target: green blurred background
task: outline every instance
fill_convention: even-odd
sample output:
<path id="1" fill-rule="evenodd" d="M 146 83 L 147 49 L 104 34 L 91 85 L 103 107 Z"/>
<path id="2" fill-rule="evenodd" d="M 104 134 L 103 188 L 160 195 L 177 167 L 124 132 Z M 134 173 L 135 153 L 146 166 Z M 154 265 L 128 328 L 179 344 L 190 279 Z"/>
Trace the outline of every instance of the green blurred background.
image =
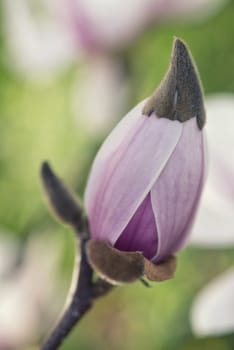
<path id="1" fill-rule="evenodd" d="M 57 269 L 57 275 L 63 286 L 63 291 L 56 290 L 61 295 L 56 310 L 58 315 L 63 306 L 65 294 L 69 287 L 73 267 L 74 249 L 73 233 L 69 229 L 58 224 L 48 211 L 43 198 L 39 174 L 42 161 L 49 160 L 60 176 L 82 196 L 88 171 L 100 140 L 93 140 L 74 119 L 70 104 L 70 98 L 74 77 L 79 71 L 79 65 L 69 66 L 62 75 L 45 84 L 35 84 L 21 76 L 8 65 L 8 54 L 2 29 L 0 45 L 0 206 L 0 227 L 2 234 L 19 243 L 23 253 L 28 240 L 40 231 L 58 241 L 61 247 Z M 178 349 L 187 350 L 202 349 L 223 350 L 234 349 L 234 334 L 216 338 L 195 339 L 191 331 L 189 320 L 190 305 L 195 295 L 201 287 L 234 263 L 234 249 L 201 250 L 189 247 L 178 255 L 178 268 L 175 279 L 161 284 L 152 284 L 152 288 L 147 289 L 140 283 L 119 288 L 98 302 L 93 309 L 82 321 L 65 342 L 61 349 L 130 350 L 144 349 L 149 350 Z M 169 62 L 173 36 L 177 36 L 185 40 L 192 52 L 200 72 L 206 94 L 218 92 L 234 92 L 234 1 L 230 1 L 228 5 L 212 18 L 202 22 L 182 23 L 176 21 L 152 27 L 133 43 L 124 53 L 130 67 L 133 90 L 131 107 L 151 93 L 163 77 Z"/>

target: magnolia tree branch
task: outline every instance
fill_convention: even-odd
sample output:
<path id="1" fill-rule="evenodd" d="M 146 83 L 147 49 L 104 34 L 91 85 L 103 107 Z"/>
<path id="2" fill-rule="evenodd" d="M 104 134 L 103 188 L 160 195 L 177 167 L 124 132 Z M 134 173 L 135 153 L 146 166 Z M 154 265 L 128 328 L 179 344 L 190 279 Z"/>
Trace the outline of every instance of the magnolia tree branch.
<path id="1" fill-rule="evenodd" d="M 96 282 L 93 282 L 93 271 L 88 262 L 86 252 L 86 244 L 89 239 L 89 230 L 87 221 L 83 213 L 82 207 L 53 172 L 47 163 L 43 163 L 41 174 L 43 186 L 49 203 L 54 213 L 59 219 L 73 227 L 76 234 L 76 244 L 77 257 L 74 268 L 76 274 L 74 277 L 76 278 L 74 291 L 72 293 L 69 304 L 54 329 L 41 347 L 41 350 L 53 350 L 58 349 L 66 337 L 78 322 L 91 308 L 94 300 L 99 297 L 103 296 L 109 292 L 114 286 L 99 278 Z"/>

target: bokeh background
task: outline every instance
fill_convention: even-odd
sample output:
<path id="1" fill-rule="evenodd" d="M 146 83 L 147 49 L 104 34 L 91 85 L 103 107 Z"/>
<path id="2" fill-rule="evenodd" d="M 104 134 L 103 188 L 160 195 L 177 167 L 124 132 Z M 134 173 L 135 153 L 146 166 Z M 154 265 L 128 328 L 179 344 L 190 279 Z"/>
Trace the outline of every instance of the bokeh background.
<path id="1" fill-rule="evenodd" d="M 69 12 L 65 7 L 74 6 L 73 1 L 62 4 L 60 0 L 46 1 L 0 0 L 0 270 L 0 350 L 36 349 L 58 317 L 64 305 L 72 274 L 74 255 L 74 242 L 71 230 L 56 222 L 47 209 L 40 184 L 40 166 L 43 160 L 49 160 L 58 174 L 82 197 L 89 169 L 98 147 L 110 129 L 136 103 L 151 94 L 162 78 L 168 66 L 174 36 L 182 38 L 190 47 L 202 78 L 205 94 L 224 93 L 234 94 L 234 1 L 210 1 L 212 9 L 207 9 L 208 1 L 188 2 L 178 1 L 163 1 L 163 11 L 155 2 L 145 19 L 138 26 L 139 14 L 127 17 L 127 24 L 122 22 L 128 4 L 117 4 L 114 16 L 120 34 L 111 36 L 113 22 L 108 23 L 110 34 L 109 38 L 96 39 L 97 28 L 86 29 L 90 21 L 84 24 L 88 9 L 88 4 L 83 20 L 81 8 L 75 27 L 74 8 Z M 207 331 L 202 337 L 191 329 L 191 306 L 197 293 L 214 278 L 224 272 L 234 264 L 234 246 L 206 248 L 190 246 L 178 255 L 178 268 L 175 279 L 167 282 L 154 284 L 148 290 L 140 282 L 114 290 L 110 295 L 98 301 L 92 310 L 66 340 L 61 349 L 105 350 L 170 349 L 192 350 L 196 349 L 229 350 L 234 349 L 234 328 L 211 334 Z M 102 13 L 100 7 L 111 6 L 109 1 L 93 1 L 92 13 Z M 140 0 L 130 2 L 134 12 Z M 231 151 L 226 157 L 234 157 Z M 212 121 L 208 119 L 207 128 Z M 193 2 L 197 4 L 193 10 Z M 234 303 L 230 307 L 234 311 Z"/>

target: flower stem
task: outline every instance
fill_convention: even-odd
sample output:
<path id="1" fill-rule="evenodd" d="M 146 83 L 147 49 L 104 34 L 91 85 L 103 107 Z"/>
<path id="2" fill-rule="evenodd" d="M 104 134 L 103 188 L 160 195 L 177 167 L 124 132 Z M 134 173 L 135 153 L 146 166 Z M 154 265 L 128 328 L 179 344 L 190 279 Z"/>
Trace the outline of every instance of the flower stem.
<path id="1" fill-rule="evenodd" d="M 76 238 L 76 254 L 77 258 L 80 257 L 79 261 L 76 259 L 74 270 L 75 285 L 70 298 L 69 304 L 58 322 L 40 349 L 43 350 L 57 350 L 74 327 L 91 308 L 95 299 L 99 297 L 103 296 L 111 290 L 114 286 L 100 279 L 93 283 L 93 271 L 88 262 L 86 252 L 86 244 L 90 237 L 88 224 L 81 207 L 77 200 L 74 199 L 72 195 L 63 184 L 50 167 L 48 163 L 43 163 L 41 175 L 47 198 L 54 213 L 64 222 L 69 224 L 74 229 Z"/>
<path id="2" fill-rule="evenodd" d="M 92 271 L 87 261 L 85 250 L 85 240 L 81 240 L 80 245 L 80 255 L 81 255 L 79 272 L 75 288 L 70 303 L 68 307 L 65 311 L 62 317 L 44 344 L 41 348 L 43 350 L 53 350 L 58 349 L 66 337 L 70 332 L 76 324 L 90 309 L 92 305 L 92 291 L 93 287 L 92 282 Z"/>
<path id="3" fill-rule="evenodd" d="M 41 350 L 54 350 L 58 349 L 65 339 L 75 326 L 81 319 L 91 308 L 93 304 L 93 300 L 106 294 L 111 290 L 112 290 L 113 286 L 105 281 L 100 279 L 95 283 L 92 282 L 93 271 L 88 263 L 86 254 L 85 247 L 87 240 L 81 239 L 76 246 L 80 246 L 80 265 L 74 292 L 73 293 L 69 304 L 67 308 L 59 321 L 43 345 L 42 344 Z"/>

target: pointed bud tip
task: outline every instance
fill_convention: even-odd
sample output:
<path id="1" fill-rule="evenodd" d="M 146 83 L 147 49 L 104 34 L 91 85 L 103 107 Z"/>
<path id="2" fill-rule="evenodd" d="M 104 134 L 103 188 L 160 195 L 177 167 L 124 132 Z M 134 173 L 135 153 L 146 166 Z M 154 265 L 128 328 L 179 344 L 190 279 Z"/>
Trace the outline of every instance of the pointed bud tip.
<path id="1" fill-rule="evenodd" d="M 156 90 L 153 95 L 149 98 L 144 107 L 142 113 L 149 116 L 154 112 L 160 118 L 167 118 L 173 120 L 177 120 L 181 122 L 184 122 L 196 116 L 198 126 L 201 130 L 205 123 L 205 111 L 203 101 L 203 94 L 200 79 L 194 62 L 189 50 L 184 42 L 180 38 L 175 38 L 174 40 L 171 59 L 171 63 L 167 72 L 159 87 Z"/>
<path id="2" fill-rule="evenodd" d="M 177 66 L 178 64 L 177 69 L 183 69 L 184 71 L 184 65 L 186 62 L 188 67 L 188 65 L 193 66 L 195 66 L 195 63 L 193 61 L 192 56 L 188 47 L 182 40 L 178 38 L 174 38 L 173 46 L 172 51 L 172 60 L 175 59 Z"/>
<path id="3" fill-rule="evenodd" d="M 81 206 L 79 202 L 56 175 L 51 168 L 48 162 L 46 161 L 42 163 L 41 170 L 41 175 L 43 186 L 47 199 L 49 206 L 52 210 L 56 217 L 65 223 L 81 228 L 83 224 L 83 211 Z"/>
<path id="4" fill-rule="evenodd" d="M 54 174 L 48 162 L 49 161 L 44 161 L 41 166 L 41 176 L 43 180 L 48 179 L 54 177 Z"/>
<path id="5" fill-rule="evenodd" d="M 173 52 L 174 52 L 178 53 L 182 51 L 182 50 L 188 52 L 188 49 L 185 43 L 180 38 L 174 37 L 173 48 Z"/>

